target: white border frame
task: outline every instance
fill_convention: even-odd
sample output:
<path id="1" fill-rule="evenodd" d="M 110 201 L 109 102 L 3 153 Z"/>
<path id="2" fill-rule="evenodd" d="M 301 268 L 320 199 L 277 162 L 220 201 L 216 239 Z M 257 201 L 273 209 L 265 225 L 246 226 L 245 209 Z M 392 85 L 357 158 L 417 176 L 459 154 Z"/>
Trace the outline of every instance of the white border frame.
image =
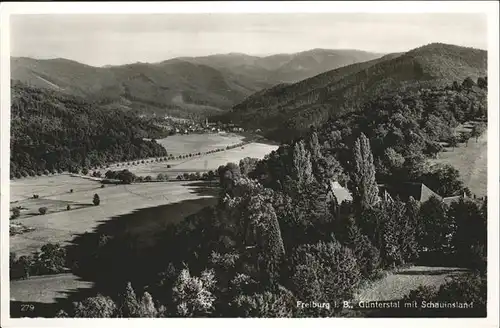
<path id="1" fill-rule="evenodd" d="M 495 1 L 396 1 L 322 2 L 310 1 L 288 2 L 260 2 L 151 2 L 70 2 L 54 3 L 46 2 L 2 3 L 0 7 L 1 75 L 0 94 L 1 108 L 0 113 L 1 131 L 0 155 L 1 197 L 0 228 L 1 254 L 1 327 L 62 327 L 71 326 L 80 327 L 93 326 L 120 327 L 136 325 L 147 325 L 151 327 L 162 327 L 166 324 L 189 326 L 215 324 L 252 326 L 256 324 L 260 326 L 273 326 L 280 323 L 293 327 L 300 325 L 331 326 L 332 324 L 353 327 L 362 327 L 368 324 L 389 327 L 441 327 L 449 324 L 455 327 L 498 327 L 498 303 L 499 277 L 498 273 L 499 229 L 498 221 L 499 205 L 499 118 L 498 114 L 499 102 L 499 61 L 499 3 Z M 127 14 L 172 13 L 209 13 L 217 13 L 358 13 L 485 13 L 488 18 L 488 86 L 490 91 L 488 102 L 489 111 L 488 124 L 488 264 L 488 317 L 483 319 L 377 319 L 355 318 L 321 319 L 220 319 L 165 319 L 169 322 L 155 319 L 11 319 L 9 313 L 9 236 L 9 217 L 10 103 L 10 59 L 9 16 L 13 14 L 91 14 L 104 13 Z"/>

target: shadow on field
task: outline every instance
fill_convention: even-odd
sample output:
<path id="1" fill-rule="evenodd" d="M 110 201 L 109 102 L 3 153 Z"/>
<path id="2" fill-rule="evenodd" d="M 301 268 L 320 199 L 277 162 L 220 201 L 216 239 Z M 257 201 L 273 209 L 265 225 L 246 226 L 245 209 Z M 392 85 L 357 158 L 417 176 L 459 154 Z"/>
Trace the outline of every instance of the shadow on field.
<path id="1" fill-rule="evenodd" d="M 136 210 L 130 213 L 114 217 L 98 226 L 94 232 L 77 235 L 68 248 L 68 256 L 74 274 L 95 283 L 98 290 L 108 290 L 112 293 L 123 289 L 127 281 L 133 281 L 138 280 L 147 281 L 150 273 L 154 273 L 158 259 L 154 247 L 161 234 L 180 222 L 186 217 L 216 203 L 216 198 L 200 198 L 202 199 L 186 200 L 181 202 Z"/>
<path id="2" fill-rule="evenodd" d="M 90 233 L 78 234 L 67 247 L 68 263 L 73 274 L 83 280 L 93 282 L 95 287 L 66 291 L 67 297 L 57 299 L 55 304 L 11 302 L 11 317 L 25 316 L 36 317 L 54 317 L 58 310 L 67 307 L 71 302 L 80 300 L 98 293 L 105 295 L 114 295 L 123 292 L 128 281 L 143 285 L 156 279 L 158 270 L 164 266 L 162 259 L 163 250 L 154 247 L 160 236 L 165 234 L 174 226 L 187 217 L 198 212 L 202 209 L 216 204 L 217 198 L 205 196 L 213 196 L 217 194 L 218 187 L 196 182 L 187 185 L 193 187 L 192 193 L 206 197 L 181 202 L 136 210 L 130 213 L 113 217 L 109 220 L 103 221 Z M 35 304 L 35 311 L 22 311 L 21 304 Z"/>
<path id="3" fill-rule="evenodd" d="M 276 146 L 280 146 L 280 143 L 272 140 L 266 139 L 265 137 L 251 133 L 247 133 L 243 132 L 244 133 L 238 133 L 242 136 L 243 136 L 242 142 L 254 142 L 271 145 Z"/>
<path id="4" fill-rule="evenodd" d="M 217 197 L 219 194 L 219 182 L 217 181 L 195 181 L 197 182 L 192 182 L 186 185 L 192 187 L 196 187 L 191 191 L 190 192 L 194 194 L 206 196 L 211 195 L 209 196 Z"/>
<path id="5" fill-rule="evenodd" d="M 457 274 L 469 272 L 470 271 L 466 269 L 456 268 L 442 268 L 444 269 L 434 270 L 424 270 L 418 271 L 420 270 L 407 271 L 403 271 L 395 273 L 397 275 L 436 275 L 453 274 Z"/>

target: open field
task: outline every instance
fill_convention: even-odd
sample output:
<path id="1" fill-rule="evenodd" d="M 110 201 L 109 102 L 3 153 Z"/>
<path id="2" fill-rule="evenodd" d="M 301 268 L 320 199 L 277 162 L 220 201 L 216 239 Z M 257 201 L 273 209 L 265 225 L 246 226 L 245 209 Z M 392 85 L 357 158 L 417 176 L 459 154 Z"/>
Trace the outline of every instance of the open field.
<path id="1" fill-rule="evenodd" d="M 476 141 L 473 137 L 468 141 L 467 145 L 462 144 L 454 149 L 448 148 L 447 151 L 439 154 L 439 158 L 431 161 L 434 163 L 449 164 L 456 168 L 460 173 L 460 175 L 465 185 L 470 189 L 472 193 L 479 197 L 486 196 L 487 194 L 487 153 L 488 149 L 487 144 L 487 131 Z"/>
<path id="2" fill-rule="evenodd" d="M 199 134 L 179 135 L 175 135 L 162 139 L 157 140 L 158 143 L 165 147 L 168 153 L 175 156 L 192 153 L 211 151 L 220 148 L 224 148 L 231 145 L 237 144 L 243 141 L 244 137 L 233 133 L 223 133 L 221 134 L 211 133 L 209 134 Z"/>
<path id="3" fill-rule="evenodd" d="M 169 225 L 177 223 L 190 215 L 215 202 L 215 198 L 205 191 L 200 190 L 199 186 L 192 182 L 174 182 L 146 183 L 126 185 L 108 185 L 101 189 L 99 183 L 86 179 L 61 175 L 43 179 L 51 182 L 50 187 L 36 189 L 40 199 L 18 199 L 15 205 L 24 207 L 21 217 L 13 221 L 21 223 L 35 230 L 10 237 L 10 251 L 15 252 L 17 256 L 28 255 L 37 250 L 43 245 L 50 242 L 71 245 L 79 244 L 78 237 L 87 232 L 125 234 L 137 238 L 138 246 L 149 246 L 157 241 L 155 237 Z M 12 302 L 55 303 L 74 292 L 88 291 L 93 285 L 89 282 L 83 281 L 72 273 L 46 276 L 34 277 L 24 280 L 12 281 L 10 286 Z M 61 210 L 62 204 L 91 202 L 93 194 L 97 192 L 100 196 L 101 202 L 99 206 L 95 206 L 67 211 Z M 38 185 L 32 182 L 28 184 L 25 179 L 22 183 L 13 182 L 11 188 L 13 195 L 31 194 L 30 188 Z M 27 215 L 26 213 L 36 212 L 39 206 L 46 206 L 49 210 L 47 215 Z M 67 192 L 70 188 L 74 189 L 73 193 Z"/>
<path id="4" fill-rule="evenodd" d="M 220 165 L 224 165 L 230 162 L 239 163 L 240 160 L 246 157 L 262 158 L 266 155 L 279 147 L 261 143 L 250 143 L 240 147 L 206 155 L 199 156 L 183 160 L 164 162 L 156 162 L 141 164 L 133 166 L 126 166 L 127 169 L 137 175 L 144 176 L 149 175 L 154 176 L 160 173 L 166 174 L 171 178 L 175 178 L 178 174 L 186 172 L 202 172 L 210 170 L 216 170 Z M 171 168 L 167 168 L 167 165 L 171 165 Z"/>
<path id="5" fill-rule="evenodd" d="M 62 174 L 60 175 L 29 177 L 22 179 L 10 180 L 10 201 L 12 206 L 14 202 L 31 198 L 35 194 L 39 194 L 40 197 L 45 196 L 58 195 L 68 193 L 72 188 L 76 191 L 91 190 L 96 189 L 101 186 L 95 182 L 85 179 L 79 179 L 71 177 L 69 174 Z"/>
<path id="6" fill-rule="evenodd" d="M 361 289 L 355 296 L 355 300 L 360 301 L 384 301 L 397 300 L 401 299 L 411 291 L 417 288 L 421 285 L 427 286 L 438 287 L 446 282 L 452 276 L 465 273 L 466 269 L 457 268 L 441 267 L 413 266 L 411 267 L 397 270 L 393 273 L 389 273 L 382 279 L 375 282 L 369 286 Z"/>
<path id="7" fill-rule="evenodd" d="M 76 276 L 70 273 L 53 275 L 32 277 L 28 279 L 24 280 L 11 281 L 10 286 L 11 290 L 10 295 L 10 300 L 13 301 L 40 303 L 55 303 L 57 299 L 61 299 L 66 298 L 68 294 L 79 289 L 86 289 L 91 288 L 93 284 L 90 282 L 81 280 Z"/>
<path id="8" fill-rule="evenodd" d="M 211 196 L 197 194 L 196 187 L 190 186 L 189 182 L 175 182 L 147 183 L 127 185 L 109 185 L 101 189 L 99 183 L 88 180 L 61 175 L 50 178 L 56 188 L 48 187 L 37 191 L 40 198 L 35 200 L 30 199 L 20 200 L 14 206 L 22 206 L 21 217 L 17 221 L 36 230 L 22 234 L 10 237 L 10 250 L 19 255 L 29 254 L 48 242 L 68 243 L 78 234 L 93 231 L 96 226 L 114 217 L 129 214 L 136 210 L 204 198 L 210 198 Z M 144 220 L 144 224 L 139 226 L 141 233 L 145 230 L 153 231 L 170 223 L 173 218 L 159 216 L 150 220 Z M 11 183 L 12 194 L 17 195 L 31 194 L 30 184 L 20 183 Z M 85 208 L 67 211 L 65 206 L 69 204 L 89 205 Z M 99 194 L 101 201 L 100 206 L 91 206 L 92 198 L 95 193 Z M 40 206 L 46 206 L 49 214 L 41 215 L 33 215 L 29 213 L 37 213 Z M 75 189 L 73 193 L 66 192 L 71 188 Z M 194 209 L 199 209 L 203 207 L 201 203 Z"/>

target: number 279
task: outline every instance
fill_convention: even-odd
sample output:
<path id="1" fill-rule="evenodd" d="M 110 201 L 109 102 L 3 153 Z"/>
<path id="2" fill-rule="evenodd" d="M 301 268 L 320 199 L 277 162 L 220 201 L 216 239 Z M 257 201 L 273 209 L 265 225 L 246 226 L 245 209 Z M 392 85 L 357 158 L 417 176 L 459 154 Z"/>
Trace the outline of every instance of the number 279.
<path id="1" fill-rule="evenodd" d="M 35 307 L 33 304 L 22 304 L 21 307 L 21 311 L 23 312 L 34 311 Z"/>

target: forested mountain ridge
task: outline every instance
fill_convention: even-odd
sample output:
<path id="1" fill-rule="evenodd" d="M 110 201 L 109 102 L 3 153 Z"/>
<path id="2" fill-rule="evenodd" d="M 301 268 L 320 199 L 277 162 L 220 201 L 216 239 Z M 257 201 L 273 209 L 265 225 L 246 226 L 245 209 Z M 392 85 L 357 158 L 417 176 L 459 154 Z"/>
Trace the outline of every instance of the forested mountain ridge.
<path id="1" fill-rule="evenodd" d="M 233 105 L 242 101 L 249 95 L 282 82 L 294 82 L 321 72 L 349 64 L 374 58 L 381 55 L 355 50 L 328 50 L 317 49 L 295 54 L 287 54 L 264 57 L 251 56 L 243 54 L 229 54 L 200 57 L 188 57 L 176 58 L 156 63 L 137 63 L 125 65 L 95 67 L 62 58 L 43 60 L 21 57 L 11 59 L 11 78 L 32 86 L 54 90 L 73 95 L 81 96 L 111 108 L 135 111 L 148 114 L 152 113 L 182 117 L 203 116 L 217 114 L 230 109 Z"/>
<path id="2" fill-rule="evenodd" d="M 145 120 L 138 117 L 132 113 L 119 110 L 103 109 L 76 96 L 69 96 L 58 92 L 28 87 L 20 83 L 12 83 L 11 90 L 11 138 L 10 142 L 11 156 L 11 177 L 18 177 L 65 170 L 72 171 L 84 167 L 103 165 L 109 162 L 155 156 L 166 156 L 166 150 L 154 141 L 146 141 L 142 138 L 161 136 L 161 129 Z"/>
<path id="3" fill-rule="evenodd" d="M 391 54 L 375 60 L 343 67 L 291 85 L 272 88 L 251 96 L 241 103 L 233 107 L 231 112 L 222 115 L 222 120 L 228 120 L 248 128 L 259 128 L 265 130 L 267 135 L 275 139 L 293 138 L 311 126 L 323 123 L 331 116 L 357 108 L 367 101 L 381 95 L 407 89 L 416 90 L 420 88 L 442 87 L 469 77 L 474 80 L 487 74 L 487 51 L 444 44 L 434 43 L 400 54 Z"/>
<path id="4" fill-rule="evenodd" d="M 56 90 L 71 95 L 81 96 L 87 99 L 108 107 L 147 113 L 167 114 L 182 117 L 188 117 L 193 114 L 218 112 L 223 109 L 228 109 L 236 102 L 253 92 L 272 85 L 271 83 L 254 82 L 247 78 L 228 73 L 223 73 L 209 66 L 179 60 L 156 64 L 138 63 L 128 65 L 105 67 L 94 67 L 63 59 L 45 60 L 37 60 L 29 58 L 12 58 L 11 63 L 11 78 L 35 87 Z"/>

